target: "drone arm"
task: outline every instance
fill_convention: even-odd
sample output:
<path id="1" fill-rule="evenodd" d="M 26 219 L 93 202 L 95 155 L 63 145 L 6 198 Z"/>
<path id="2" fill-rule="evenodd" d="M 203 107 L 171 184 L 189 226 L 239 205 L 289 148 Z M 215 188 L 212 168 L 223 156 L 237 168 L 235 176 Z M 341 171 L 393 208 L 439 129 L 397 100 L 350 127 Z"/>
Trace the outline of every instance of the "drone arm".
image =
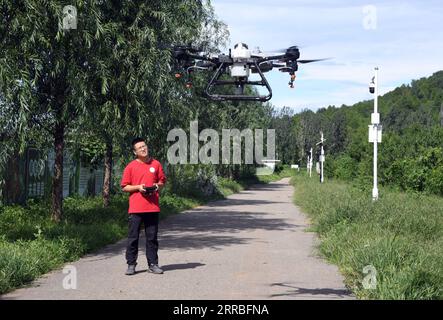
<path id="1" fill-rule="evenodd" d="M 217 63 L 217 58 L 212 58 L 208 56 L 204 55 L 200 55 L 189 53 L 186 54 L 187 58 L 198 60 L 202 60 L 209 61 L 213 63 Z"/>
<path id="2" fill-rule="evenodd" d="M 262 57 L 259 59 L 258 58 L 258 63 L 259 63 L 272 60 L 280 60 L 284 58 L 286 58 L 286 54 L 282 54 L 280 55 L 276 55 L 272 56 Z"/>

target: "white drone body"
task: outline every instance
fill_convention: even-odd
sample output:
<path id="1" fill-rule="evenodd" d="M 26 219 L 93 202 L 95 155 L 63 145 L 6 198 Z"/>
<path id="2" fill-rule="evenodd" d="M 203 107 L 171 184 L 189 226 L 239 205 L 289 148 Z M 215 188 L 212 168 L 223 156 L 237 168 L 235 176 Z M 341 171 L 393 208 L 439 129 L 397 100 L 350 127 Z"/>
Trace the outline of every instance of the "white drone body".
<path id="1" fill-rule="evenodd" d="M 250 71 L 249 64 L 248 66 L 247 60 L 251 58 L 251 52 L 246 44 L 242 43 L 237 43 L 234 48 L 231 52 L 231 56 L 233 60 L 233 64 L 230 68 L 230 73 L 232 77 L 249 77 Z"/>

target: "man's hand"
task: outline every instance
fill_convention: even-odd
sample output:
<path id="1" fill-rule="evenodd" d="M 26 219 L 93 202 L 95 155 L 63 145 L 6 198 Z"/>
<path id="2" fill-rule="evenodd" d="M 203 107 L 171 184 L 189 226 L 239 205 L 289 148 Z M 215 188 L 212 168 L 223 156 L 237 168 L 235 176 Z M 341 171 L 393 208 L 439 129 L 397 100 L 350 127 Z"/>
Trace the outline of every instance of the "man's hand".
<path id="1" fill-rule="evenodd" d="M 147 193 L 146 192 L 146 190 L 144 188 L 145 184 L 140 184 L 142 185 L 138 185 L 138 191 L 142 193 L 143 194 Z"/>
<path id="2" fill-rule="evenodd" d="M 126 185 L 126 186 L 122 188 L 122 191 L 130 193 L 136 192 L 140 192 L 144 194 L 145 194 L 144 184 L 140 184 L 142 185 Z"/>

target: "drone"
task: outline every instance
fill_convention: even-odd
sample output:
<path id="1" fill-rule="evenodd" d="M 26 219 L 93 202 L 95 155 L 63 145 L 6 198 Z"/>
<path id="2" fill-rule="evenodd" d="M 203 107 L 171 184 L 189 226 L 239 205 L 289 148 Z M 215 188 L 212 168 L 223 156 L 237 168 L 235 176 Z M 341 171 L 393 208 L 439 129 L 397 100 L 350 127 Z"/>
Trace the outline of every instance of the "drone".
<path id="1" fill-rule="evenodd" d="M 215 101 L 259 101 L 264 102 L 272 99 L 272 90 L 263 73 L 268 72 L 275 68 L 282 72 L 287 72 L 290 77 L 288 84 L 289 88 L 294 88 L 294 82 L 296 77 L 295 73 L 298 69 L 298 64 L 304 64 L 325 60 L 327 59 L 299 60 L 300 54 L 300 49 L 296 46 L 292 46 L 286 49 L 281 50 L 282 54 L 271 54 L 267 55 L 258 49 L 251 51 L 246 43 L 237 43 L 232 50 L 229 48 L 229 54 L 224 54 L 214 55 L 206 54 L 199 48 L 194 47 L 190 45 L 176 45 L 172 47 L 173 57 L 182 72 L 176 72 L 175 77 L 180 78 L 185 75 L 187 88 L 192 88 L 192 82 L 191 74 L 197 70 L 206 70 L 214 72 L 205 89 L 205 93 L 208 98 Z M 259 86 L 265 86 L 267 90 L 267 95 L 246 95 L 244 90 L 246 85 Z M 234 94 L 225 94 L 215 93 L 214 89 L 219 86 L 235 86 Z M 256 81 L 249 80 L 251 73 L 260 75 L 260 80 Z"/>

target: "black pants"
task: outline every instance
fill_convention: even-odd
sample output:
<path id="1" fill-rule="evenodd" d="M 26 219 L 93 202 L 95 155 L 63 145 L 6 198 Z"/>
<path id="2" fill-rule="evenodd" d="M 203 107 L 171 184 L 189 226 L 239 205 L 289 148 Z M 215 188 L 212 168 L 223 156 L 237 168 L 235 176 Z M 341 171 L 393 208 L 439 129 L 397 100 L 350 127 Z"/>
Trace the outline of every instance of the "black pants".
<path id="1" fill-rule="evenodd" d="M 129 214 L 129 224 L 128 239 L 126 253 L 127 264 L 137 264 L 139 236 L 141 224 L 143 222 L 145 231 L 146 241 L 146 255 L 148 264 L 158 264 L 158 242 L 157 238 L 159 218 L 159 212 L 150 212 L 144 213 Z"/>

